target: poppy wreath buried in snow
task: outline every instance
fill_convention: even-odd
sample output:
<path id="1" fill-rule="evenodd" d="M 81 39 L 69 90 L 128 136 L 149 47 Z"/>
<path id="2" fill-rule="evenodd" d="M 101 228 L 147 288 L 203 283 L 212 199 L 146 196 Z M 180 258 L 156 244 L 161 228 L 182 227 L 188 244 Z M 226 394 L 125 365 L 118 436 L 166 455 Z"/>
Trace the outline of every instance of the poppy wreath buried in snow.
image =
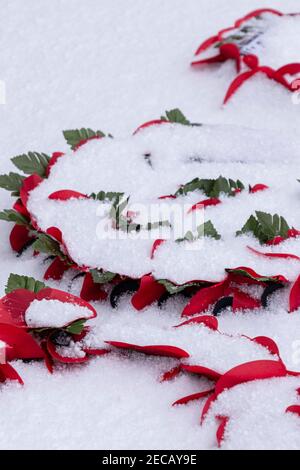
<path id="1" fill-rule="evenodd" d="M 94 349 L 83 346 L 79 342 L 83 340 L 90 328 L 84 324 L 89 320 L 97 316 L 96 310 L 86 301 L 69 293 L 56 289 L 49 288 L 39 281 L 29 278 L 12 274 L 8 281 L 7 294 L 0 299 L 0 340 L 6 344 L 6 361 L 17 359 L 44 359 L 49 371 L 52 372 L 54 361 L 65 363 L 81 363 L 89 360 L 90 355 L 98 355 L 108 353 L 106 349 Z M 38 304 L 43 301 L 56 301 L 56 306 L 51 305 L 51 312 L 60 304 L 69 304 L 78 308 L 73 316 L 64 322 L 63 318 L 59 320 L 59 326 L 50 317 L 40 325 L 36 326 L 29 323 L 26 314 L 33 302 Z M 68 347 L 72 342 L 78 344 L 80 354 L 72 355 L 72 348 L 69 355 L 60 354 L 57 349 L 62 346 Z M 44 302 L 40 307 L 41 316 L 45 307 Z M 13 289 L 13 285 L 19 285 L 23 287 Z"/>
<path id="2" fill-rule="evenodd" d="M 296 77 L 300 72 L 300 63 L 281 64 L 280 68 L 274 69 L 266 64 L 260 65 L 259 56 L 253 53 L 251 46 L 252 41 L 254 43 L 258 36 L 263 35 L 264 31 L 258 21 L 267 16 L 270 18 L 285 18 L 299 16 L 299 14 L 284 14 L 277 10 L 265 8 L 253 11 L 235 22 L 233 26 L 223 29 L 213 36 L 204 41 L 198 48 L 195 53 L 196 59 L 190 64 L 194 67 L 197 67 L 208 64 L 221 63 L 231 60 L 235 60 L 237 73 L 239 74 L 243 66 L 246 70 L 235 78 L 228 89 L 224 99 L 224 105 L 246 81 L 258 73 L 262 73 L 268 78 L 273 80 L 292 92 L 296 91 L 299 87 L 299 82 Z M 208 53 L 217 51 L 218 55 L 209 55 L 203 58 L 198 58 Z M 295 76 L 294 80 L 290 81 L 289 77 Z"/>
<path id="3" fill-rule="evenodd" d="M 137 310 L 141 310 L 156 301 L 163 302 L 170 296 L 178 293 L 192 297 L 183 311 L 183 317 L 203 312 L 214 305 L 213 313 L 217 315 L 225 306 L 231 306 L 234 312 L 238 309 L 254 309 L 266 304 L 265 298 L 288 282 L 284 276 L 260 276 L 248 267 L 238 268 L 243 272 L 234 273 L 235 269 L 226 269 L 229 274 L 223 281 L 193 280 L 181 285 L 176 284 L 164 279 L 155 279 L 151 273 L 143 276 L 139 279 L 133 279 L 121 274 L 102 271 L 86 266 L 80 266 L 72 260 L 60 229 L 56 227 L 49 227 L 45 232 L 41 229 L 27 207 L 29 194 L 51 173 L 51 169 L 65 153 L 56 152 L 50 157 L 44 154 L 30 152 L 12 159 L 13 164 L 30 176 L 24 177 L 14 173 L 2 176 L 5 180 L 5 189 L 13 190 L 12 194 L 18 198 L 11 211 L 4 211 L 4 219 L 15 223 L 10 235 L 10 242 L 13 249 L 19 253 L 32 243 L 35 253 L 42 252 L 49 254 L 52 261 L 44 275 L 45 280 L 49 279 L 60 280 L 68 269 L 74 269 L 78 271 L 75 277 L 84 277 L 79 297 L 87 301 L 105 300 L 108 294 L 104 284 L 109 284 L 112 289 L 110 297 L 112 306 L 117 306 L 118 298 L 125 292 L 133 293 L 132 304 Z M 220 177 L 216 180 L 194 180 L 180 187 L 176 193 L 167 197 L 175 198 L 187 191 L 193 186 L 210 188 L 207 194 L 218 194 L 224 190 L 230 197 L 236 195 L 245 188 L 240 181 L 236 182 Z M 88 129 L 64 131 L 65 139 L 74 151 L 92 139 L 100 139 L 106 136 L 101 132 Z M 178 108 L 168 112 L 161 119 L 147 122 L 135 130 L 134 134 L 154 125 L 163 125 L 174 123 L 186 126 L 199 126 L 188 121 Z M 266 289 L 264 299 L 255 299 L 238 288 L 232 286 L 231 280 L 236 281 L 240 284 L 259 284 Z M 76 191 L 63 189 L 49 195 L 49 199 L 63 201 L 71 199 L 84 199 L 93 197 Z M 211 197 L 191 206 L 189 212 L 197 210 L 199 206 L 214 206 L 222 202 L 218 197 Z M 262 253 L 250 248 L 254 254 L 269 257 L 299 259 L 291 254 Z M 266 184 L 257 184 L 249 187 L 249 193 L 253 194 L 268 189 Z M 165 240 L 159 239 L 154 242 L 150 255 L 151 260 L 155 257 L 156 251 Z M 299 232 L 292 227 L 286 238 L 298 236 Z M 270 244 L 277 244 L 285 238 L 276 237 Z M 292 301 L 291 311 L 295 309 L 295 301 Z"/>

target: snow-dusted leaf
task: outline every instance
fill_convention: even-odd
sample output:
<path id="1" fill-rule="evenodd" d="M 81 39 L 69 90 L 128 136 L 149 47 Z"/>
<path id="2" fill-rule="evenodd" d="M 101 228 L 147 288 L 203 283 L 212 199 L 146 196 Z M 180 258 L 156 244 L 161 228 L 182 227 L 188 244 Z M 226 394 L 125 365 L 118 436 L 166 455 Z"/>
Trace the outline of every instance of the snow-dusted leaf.
<path id="1" fill-rule="evenodd" d="M 182 186 L 176 191 L 175 196 L 179 196 L 186 195 L 190 192 L 196 191 L 200 191 L 204 193 L 207 197 L 211 198 L 215 198 L 219 197 L 221 193 L 231 196 L 235 196 L 236 192 L 244 189 L 243 183 L 239 180 L 235 181 L 231 179 L 227 179 L 221 176 L 216 179 L 203 179 L 195 178 L 189 182 Z"/>
<path id="2" fill-rule="evenodd" d="M 168 293 L 172 295 L 177 294 L 184 291 L 186 289 L 190 287 L 193 287 L 201 285 L 201 283 L 195 282 L 190 282 L 185 284 L 179 285 L 175 284 L 168 280 L 164 279 L 161 279 L 157 281 L 157 282 L 163 285 L 166 289 Z"/>
<path id="3" fill-rule="evenodd" d="M 162 120 L 166 120 L 173 123 L 177 123 L 185 125 L 191 125 L 190 121 L 187 119 L 181 111 L 180 109 L 176 108 L 165 112 L 166 116 L 167 117 L 163 116 L 161 118 Z"/>
<path id="4" fill-rule="evenodd" d="M 110 282 L 116 277 L 116 273 L 111 272 L 107 271 L 102 272 L 96 269 L 91 269 L 90 272 L 95 283 L 102 284 Z"/>
<path id="5" fill-rule="evenodd" d="M 197 227 L 197 234 L 193 234 L 193 232 L 192 231 L 188 231 L 183 238 L 177 239 L 176 242 L 181 243 L 179 242 L 188 241 L 194 241 L 204 236 L 213 238 L 218 241 L 221 237 L 221 236 L 217 231 L 214 226 L 212 222 L 209 220 Z"/>
<path id="6" fill-rule="evenodd" d="M 11 191 L 13 196 L 19 196 L 19 192 L 22 185 L 22 183 L 25 177 L 14 172 L 10 172 L 9 174 L 5 175 L 0 175 L 0 188 L 2 188 L 6 190 Z"/>
<path id="7" fill-rule="evenodd" d="M 251 215 L 244 225 L 241 230 L 236 233 L 237 236 L 244 234 L 251 233 L 259 240 L 262 244 L 274 239 L 276 236 L 281 237 L 284 239 L 288 237 L 288 231 L 291 229 L 285 219 L 277 214 L 272 215 L 261 211 L 256 211 L 256 216 Z"/>
<path id="8" fill-rule="evenodd" d="M 95 131 L 89 128 L 80 128 L 82 129 L 67 130 L 63 131 L 63 133 L 64 137 L 67 142 L 67 143 L 71 148 L 73 150 L 82 142 L 88 140 L 92 138 L 101 137 L 105 137 L 105 134 L 101 131 L 99 130 Z"/>
<path id="9" fill-rule="evenodd" d="M 1 212 L 0 213 L 0 220 L 11 222 L 13 222 L 19 225 L 23 225 L 27 226 L 29 223 L 28 221 L 23 215 L 16 211 L 12 209 L 6 209 Z"/>
<path id="10" fill-rule="evenodd" d="M 41 233 L 39 233 L 37 239 L 33 244 L 32 246 L 35 251 L 48 254 L 54 256 L 58 256 L 62 259 L 64 259 L 67 257 L 61 251 L 59 243 L 51 238 L 51 237 L 45 234 Z"/>
<path id="11" fill-rule="evenodd" d="M 84 327 L 86 321 L 85 319 L 81 319 L 79 320 L 74 322 L 70 325 L 66 327 L 66 331 L 69 333 L 77 335 L 81 333 Z"/>
<path id="12" fill-rule="evenodd" d="M 48 165 L 51 157 L 44 153 L 34 152 L 29 151 L 28 154 L 23 154 L 12 158 L 11 160 L 14 165 L 20 170 L 29 175 L 33 174 L 37 174 L 42 177 L 45 177 Z"/>
<path id="13" fill-rule="evenodd" d="M 46 285 L 42 282 L 37 280 L 32 277 L 23 276 L 16 274 L 11 273 L 8 279 L 5 290 L 5 293 L 8 294 L 13 291 L 17 289 L 24 289 L 37 293 L 42 289 L 46 287 Z"/>

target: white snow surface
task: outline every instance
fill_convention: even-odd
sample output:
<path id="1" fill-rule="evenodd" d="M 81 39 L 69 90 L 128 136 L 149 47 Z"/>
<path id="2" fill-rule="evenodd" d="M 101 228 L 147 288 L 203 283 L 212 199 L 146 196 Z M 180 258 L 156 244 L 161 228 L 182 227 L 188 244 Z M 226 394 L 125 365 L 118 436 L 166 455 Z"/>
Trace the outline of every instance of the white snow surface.
<path id="1" fill-rule="evenodd" d="M 71 303 L 58 301 L 59 300 L 50 300 L 45 299 L 41 300 L 34 300 L 29 306 L 25 313 L 25 320 L 27 325 L 32 328 L 41 328 L 48 327 L 59 328 L 71 323 L 76 320 L 80 319 L 89 318 L 91 315 L 91 311 L 86 307 L 76 305 Z"/>
<path id="2" fill-rule="evenodd" d="M 2 47 L 0 51 L 1 77 L 6 86 L 6 104 L 1 106 L 1 174 L 13 170 L 8 158 L 32 150 L 69 152 L 60 130 L 81 127 L 89 127 L 113 133 L 115 139 L 93 142 L 62 159 L 53 170 L 53 175 L 62 166 L 54 187 L 52 177 L 35 191 L 43 201 L 55 189 L 75 189 L 81 191 L 113 190 L 107 170 L 110 157 L 116 161 L 114 170 L 124 168 L 124 189 L 146 199 L 173 192 L 188 174 L 187 164 L 174 171 L 170 162 L 172 151 L 184 159 L 186 150 L 205 149 L 205 161 L 199 164 L 201 178 L 223 176 L 242 179 L 245 184 L 266 183 L 271 190 L 251 195 L 246 192 L 205 211 L 223 237 L 217 252 L 214 241 L 205 240 L 204 248 L 216 263 L 200 266 L 203 250 L 189 252 L 172 244 L 172 257 L 167 243 L 158 248 L 153 264 L 142 268 L 159 276 L 181 281 L 197 277 L 203 272 L 214 279 L 222 277 L 224 267 L 250 263 L 262 274 L 284 274 L 292 281 L 300 271 L 296 261 L 273 262 L 255 257 L 244 249 L 246 244 L 259 248 L 254 239 L 232 237 L 255 209 L 281 213 L 291 225 L 300 228 L 299 205 L 299 109 L 287 91 L 261 75 L 249 80 L 223 109 L 221 104 L 227 88 L 236 74 L 232 63 L 192 71 L 189 65 L 194 51 L 200 42 L 255 8 L 272 7 L 287 12 L 298 11 L 297 0 L 250 1 L 200 0 L 155 0 L 73 1 L 71 10 L 69 0 L 37 1 L 3 0 Z M 11 381 L 0 388 L 0 448 L 101 449 L 207 449 L 216 448 L 216 414 L 231 415 L 223 448 L 234 449 L 299 448 L 300 425 L 298 416 L 285 413 L 286 406 L 297 404 L 298 377 L 256 381 L 236 387 L 219 396 L 203 426 L 198 425 L 202 401 L 172 408 L 171 403 L 182 396 L 210 388 L 208 380 L 185 374 L 170 382 L 160 383 L 160 374 L 177 364 L 176 360 L 115 352 L 74 367 L 58 366 L 52 376 L 41 363 L 12 363 L 26 383 L 23 387 Z M 232 338 L 196 325 L 173 329 L 181 320 L 182 300 L 170 300 L 161 311 L 155 305 L 142 312 L 133 311 L 128 298 L 122 299 L 116 312 L 104 303 L 95 304 L 99 316 L 90 322 L 95 328 L 89 339 L 91 344 L 104 346 L 104 341 L 124 341 L 140 344 L 173 344 L 191 352 L 188 361 L 223 371 L 241 362 L 272 358 L 265 349 L 240 336 L 269 336 L 277 341 L 284 363 L 292 370 L 300 370 L 300 313 L 287 314 L 288 288 L 274 294 L 267 309 L 235 314 L 228 310 L 219 317 L 219 330 Z M 172 141 L 172 129 L 155 128 L 131 137 L 136 126 L 178 106 L 191 121 L 210 124 L 214 128 L 200 127 L 198 139 Z M 30 250 L 17 259 L 8 245 L 9 225 L 1 222 L 1 285 L 3 290 L 10 271 L 41 279 L 46 268 L 41 257 L 33 258 Z M 73 225 L 74 237 L 68 240 L 72 253 L 77 253 L 76 230 L 82 244 L 88 232 L 77 223 L 76 212 L 83 201 L 73 201 L 65 203 L 49 201 L 43 225 L 53 224 L 53 217 L 67 229 Z M 136 160 L 148 142 L 157 152 L 161 178 L 151 177 L 149 168 Z M 276 251 L 299 253 L 299 241 L 295 239 L 276 247 Z M 98 259 L 122 268 L 122 254 L 117 252 L 114 260 L 109 251 Z M 84 170 L 78 166 L 78 178 L 67 170 L 71 157 L 87 163 Z M 66 274 L 62 282 L 46 282 L 55 288 L 68 289 L 72 272 Z M 102 159 L 103 168 L 92 172 L 88 162 L 94 158 Z M 1 208 L 11 208 L 11 197 L 3 191 L 1 195 Z M 85 215 L 94 223 L 94 208 L 91 204 Z M 82 280 L 72 283 L 72 293 L 78 294 Z M 149 253 L 147 240 L 141 247 L 141 254 Z M 125 160 L 129 154 L 135 162 L 134 169 Z M 127 176 L 138 174 L 139 180 L 133 184 Z M 131 273 L 136 272 L 137 263 L 132 256 Z M 232 251 L 225 253 L 223 246 L 232 244 Z M 181 133 L 195 132 L 181 127 Z M 91 190 L 89 172 L 95 184 Z M 127 246 L 128 258 L 134 249 Z M 62 207 L 68 207 L 68 218 Z M 300 42 L 295 32 L 295 45 Z"/>

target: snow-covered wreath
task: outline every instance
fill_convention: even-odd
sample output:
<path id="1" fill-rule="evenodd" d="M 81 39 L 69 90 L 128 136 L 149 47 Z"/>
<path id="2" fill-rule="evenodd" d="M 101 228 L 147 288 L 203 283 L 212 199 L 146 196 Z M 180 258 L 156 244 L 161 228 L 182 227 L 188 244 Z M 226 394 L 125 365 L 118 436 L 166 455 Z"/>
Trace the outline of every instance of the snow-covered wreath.
<path id="1" fill-rule="evenodd" d="M 300 374 L 288 369 L 281 358 L 277 343 L 267 336 L 230 335 L 219 330 L 218 318 L 224 310 L 232 312 L 255 310 L 261 316 L 272 295 L 277 295 L 287 312 L 294 313 L 300 306 L 300 243 L 299 208 L 294 203 L 300 190 L 297 178 L 300 174 L 298 142 L 291 142 L 273 133 L 231 127 L 190 122 L 178 108 L 140 126 L 127 138 L 118 138 L 100 131 L 85 128 L 63 131 L 70 148 L 69 153 L 55 152 L 51 155 L 34 151 L 12 158 L 12 162 L 22 174 L 14 172 L 0 176 L 0 187 L 10 191 L 14 201 L 12 207 L 0 213 L 0 219 L 14 223 L 9 237 L 11 248 L 19 255 L 31 249 L 38 263 L 42 259 L 47 265 L 43 282 L 29 277 L 11 274 L 7 282 L 6 294 L 0 301 L 0 341 L 4 343 L 6 362 L 0 365 L 0 381 L 22 380 L 10 363 L 14 359 L 43 361 L 52 374 L 55 363 L 84 363 L 93 356 L 129 350 L 144 354 L 167 356 L 174 359 L 174 366 L 160 377 L 162 381 L 172 380 L 179 374 L 193 374 L 207 379 L 206 389 L 179 399 L 174 406 L 205 398 L 200 423 L 211 413 L 217 420 L 216 438 L 220 446 L 231 416 L 222 409 L 221 394 L 240 384 L 274 377 L 283 380 Z M 238 71 L 246 65 L 252 69 L 238 76 L 227 93 L 226 101 L 245 79 L 260 70 L 288 88 L 292 85 L 284 76 L 299 73 L 300 65 L 295 63 L 275 70 L 287 58 L 276 55 L 276 63 L 272 62 L 272 37 L 283 35 L 291 27 L 299 27 L 300 21 L 298 15 L 284 15 L 273 10 L 261 10 L 247 16 L 201 45 L 196 54 L 208 54 L 193 65 L 235 59 Z M 141 311 L 141 319 L 133 325 L 127 320 L 116 319 L 113 331 L 94 320 L 106 301 L 116 310 L 123 294 L 130 294 L 131 308 Z M 143 322 L 143 314 L 153 303 L 162 308 L 168 301 L 181 302 L 182 316 L 172 323 L 168 318 L 162 326 L 153 315 L 151 330 Z M 77 295 L 47 286 L 47 282 L 61 280 L 67 271 L 73 282 L 81 283 Z M 217 362 L 211 353 L 221 343 L 222 355 Z M 288 406 L 287 411 L 300 415 L 300 404 Z M 292 61 L 295 53 L 292 45 L 289 50 Z M 232 355 L 232 343 L 240 353 Z M 178 219 L 184 230 L 178 233 Z M 258 58 L 269 66 L 260 67 Z"/>

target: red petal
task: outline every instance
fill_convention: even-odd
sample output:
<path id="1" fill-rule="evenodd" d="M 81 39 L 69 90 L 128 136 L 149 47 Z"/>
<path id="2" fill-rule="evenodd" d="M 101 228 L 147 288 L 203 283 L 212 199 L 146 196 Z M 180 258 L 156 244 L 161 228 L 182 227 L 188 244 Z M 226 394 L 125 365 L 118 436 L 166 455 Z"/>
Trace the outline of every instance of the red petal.
<path id="1" fill-rule="evenodd" d="M 22 199 L 19 199 L 14 203 L 13 208 L 15 210 L 19 213 L 21 214 L 29 220 L 30 220 L 30 215 L 28 211 L 24 205 L 23 204 L 21 200 Z"/>
<path id="2" fill-rule="evenodd" d="M 277 236 L 272 239 L 267 241 L 266 244 L 267 245 L 271 246 L 275 246 L 280 244 L 286 239 L 281 236 Z"/>
<path id="3" fill-rule="evenodd" d="M 214 330 L 212 331 L 217 331 L 218 329 L 218 321 L 216 317 L 215 316 L 207 315 L 200 315 L 202 316 L 194 317 L 181 323 L 177 325 L 175 325 L 175 328 L 177 328 L 185 325 L 197 323 L 198 324 L 203 324 L 210 329 Z"/>
<path id="4" fill-rule="evenodd" d="M 154 258 L 154 254 L 156 250 L 160 245 L 166 241 L 167 240 L 162 239 L 158 239 L 156 240 L 155 240 L 152 246 L 151 251 L 150 258 L 152 259 Z"/>
<path id="5" fill-rule="evenodd" d="M 92 301 L 105 300 L 107 297 L 107 293 L 102 289 L 101 284 L 94 283 L 91 273 L 87 272 L 85 275 L 80 294 L 80 297 L 86 301 Z"/>
<path id="6" fill-rule="evenodd" d="M 58 257 L 57 256 L 47 269 L 44 275 L 44 279 L 46 280 L 50 279 L 55 280 L 61 280 L 64 274 L 69 268 L 69 266 L 63 261 Z"/>
<path id="7" fill-rule="evenodd" d="M 276 258 L 291 259 L 300 260 L 300 256 L 299 258 L 297 255 L 286 253 L 264 253 L 257 250 L 249 246 L 246 247 L 249 249 L 249 250 L 257 255 L 270 258 Z"/>
<path id="8" fill-rule="evenodd" d="M 252 70 L 243 73 L 236 77 L 232 82 L 229 87 L 225 96 L 223 104 L 224 103 L 225 105 L 228 101 L 244 83 L 254 75 L 258 72 L 256 70 L 252 71 Z"/>
<path id="9" fill-rule="evenodd" d="M 192 62 L 191 65 L 192 66 L 194 67 L 195 66 L 203 65 L 215 63 L 221 63 L 226 61 L 227 59 L 222 54 L 218 54 L 218 55 L 205 59 L 197 60 Z"/>
<path id="10" fill-rule="evenodd" d="M 53 152 L 49 162 L 48 165 L 46 172 L 46 177 L 48 177 L 50 173 L 52 166 L 54 166 L 59 158 L 65 154 L 62 152 Z"/>
<path id="11" fill-rule="evenodd" d="M 224 434 L 226 429 L 227 423 L 228 425 L 229 417 L 227 416 L 222 416 L 218 415 L 216 418 L 220 421 L 220 423 L 216 432 L 216 436 L 218 445 L 218 447 L 221 447 L 222 442 L 224 438 Z"/>
<path id="12" fill-rule="evenodd" d="M 299 73 L 300 71 L 300 63 L 289 63 L 291 64 L 287 64 L 278 69 L 277 70 L 276 72 L 281 75 L 294 75 Z"/>
<path id="13" fill-rule="evenodd" d="M 75 152 L 76 151 L 82 146 L 89 142 L 90 141 L 96 139 L 100 139 L 104 137 L 96 135 L 91 137 L 90 137 L 86 139 L 81 140 L 75 147 L 73 151 Z"/>
<path id="14" fill-rule="evenodd" d="M 215 393 L 211 396 L 207 400 L 202 411 L 201 421 L 202 423 L 211 406 L 218 396 L 220 394 L 224 391 L 232 388 L 237 385 L 255 380 L 269 379 L 275 377 L 286 377 L 289 373 L 281 361 L 261 360 L 257 360 L 239 365 L 233 368 L 221 376 L 217 382 L 215 388 Z"/>
<path id="15" fill-rule="evenodd" d="M 168 195 L 164 195 L 159 197 L 158 199 L 176 199 L 176 196 L 172 194 Z"/>
<path id="16" fill-rule="evenodd" d="M 195 204 L 188 210 L 188 214 L 194 211 L 194 210 L 201 209 L 204 207 L 213 206 L 217 205 L 221 203 L 221 200 L 217 198 L 208 198 L 210 199 L 203 200 Z"/>
<path id="17" fill-rule="evenodd" d="M 108 349 L 94 348 L 83 348 L 83 350 L 86 354 L 91 355 L 100 356 L 108 354 L 112 351 Z"/>
<path id="18" fill-rule="evenodd" d="M 8 361 L 16 359 L 40 359 L 44 358 L 44 353 L 33 337 L 22 328 L 10 324 L 0 323 L 0 339 L 8 345 L 10 346 L 6 352 L 6 357 Z"/>
<path id="19" fill-rule="evenodd" d="M 207 368 L 203 366 L 194 365 L 182 364 L 181 366 L 182 370 L 186 371 L 187 372 L 203 376 L 211 380 L 216 381 L 221 377 L 220 373 L 211 369 Z"/>
<path id="20" fill-rule="evenodd" d="M 296 310 L 300 307 L 300 275 L 296 280 L 291 289 L 289 299 L 289 311 L 290 313 Z"/>
<path id="21" fill-rule="evenodd" d="M 234 59 L 236 62 L 236 67 L 238 74 L 240 70 L 240 51 L 237 45 L 233 43 L 224 43 L 226 44 L 222 44 L 219 48 L 221 55 L 227 59 Z"/>
<path id="22" fill-rule="evenodd" d="M 201 423 L 202 424 L 210 408 L 211 404 L 215 401 L 216 397 L 215 393 L 214 393 L 210 396 L 209 396 L 204 405 L 202 410 L 201 417 L 200 421 Z"/>
<path id="23" fill-rule="evenodd" d="M 276 355 L 279 357 L 280 355 L 279 349 L 275 341 L 272 339 L 268 337 L 264 336 L 257 336 L 259 337 L 252 338 L 252 341 L 266 348 L 271 354 Z"/>
<path id="24" fill-rule="evenodd" d="M 261 306 L 261 302 L 257 299 L 253 298 L 249 295 L 245 293 L 238 289 L 232 289 L 233 294 L 233 302 L 232 307 L 233 311 L 239 310 L 242 309 L 253 309 L 258 308 Z"/>
<path id="25" fill-rule="evenodd" d="M 181 365 L 177 366 L 176 366 L 169 370 L 163 373 L 160 379 L 160 382 L 163 382 L 172 380 L 176 377 L 182 372 Z"/>
<path id="26" fill-rule="evenodd" d="M 264 184 L 255 184 L 252 188 L 250 185 L 249 190 L 250 193 L 255 193 L 261 191 L 265 191 L 263 190 L 269 189 L 269 186 L 268 186 Z"/>
<path id="27" fill-rule="evenodd" d="M 226 269 L 230 276 L 230 280 L 234 280 L 236 282 L 239 277 L 241 278 L 245 278 L 246 277 L 241 274 L 236 274 L 235 271 L 242 271 L 251 278 L 260 282 L 262 282 L 261 279 L 266 278 L 273 281 L 278 282 L 287 283 L 289 282 L 285 277 L 281 275 L 271 276 L 264 276 L 257 273 L 252 269 L 248 267 L 241 266 L 236 268 Z"/>
<path id="28" fill-rule="evenodd" d="M 258 68 L 259 66 L 259 61 L 258 57 L 254 54 L 248 54 L 243 57 L 243 61 L 247 66 L 253 70 Z"/>
<path id="29" fill-rule="evenodd" d="M 208 309 L 210 305 L 214 303 L 224 294 L 224 290 L 227 285 L 227 280 L 226 280 L 212 286 L 200 289 L 191 299 L 190 301 L 184 309 L 181 316 L 190 316 L 195 314 L 200 313 Z"/>
<path id="30" fill-rule="evenodd" d="M 122 342 L 110 341 L 106 341 L 106 343 L 117 348 L 122 349 L 126 349 L 131 350 L 149 355 L 154 355 L 170 357 L 176 358 L 180 359 L 189 357 L 189 354 L 185 351 L 179 348 L 173 346 L 163 345 L 158 345 L 140 346 L 128 343 Z"/>
<path id="31" fill-rule="evenodd" d="M 43 178 L 38 175 L 34 174 L 27 177 L 23 180 L 22 185 L 20 191 L 20 197 L 23 204 L 26 209 L 29 195 L 29 192 L 36 188 L 43 180 Z"/>
<path id="32" fill-rule="evenodd" d="M 51 227 L 46 230 L 46 233 L 56 240 L 57 241 L 62 244 L 63 244 L 63 239 L 61 230 L 56 227 Z"/>
<path id="33" fill-rule="evenodd" d="M 83 363 L 88 361 L 89 357 L 86 355 L 83 357 L 68 357 L 60 355 L 57 351 L 55 346 L 52 342 L 51 339 L 51 335 L 47 340 L 47 347 L 48 351 L 52 358 L 60 362 L 65 363 Z"/>
<path id="34" fill-rule="evenodd" d="M 300 417 L 300 405 L 292 405 L 286 408 L 286 412 L 290 412 L 296 414 Z"/>
<path id="35" fill-rule="evenodd" d="M 7 380 L 17 380 L 22 386 L 24 383 L 22 379 L 13 367 L 9 364 L 0 364 L 0 382 L 3 382 Z"/>
<path id="36" fill-rule="evenodd" d="M 167 124 L 165 123 L 170 124 L 170 122 L 165 120 L 159 119 L 155 120 L 152 120 L 145 123 L 141 125 L 134 131 L 133 136 L 141 130 L 155 125 Z"/>
<path id="37" fill-rule="evenodd" d="M 160 298 L 165 292 L 165 287 L 154 279 L 152 275 L 144 275 L 141 279 L 140 287 L 136 293 L 132 296 L 131 302 L 134 308 L 138 310 L 141 310 L 152 303 Z"/>
<path id="38" fill-rule="evenodd" d="M 35 294 L 29 290 L 23 289 L 18 289 L 3 297 L 0 301 L 0 322 L 22 327 L 26 327 L 26 324 L 24 318 L 25 313 L 30 304 L 35 298 Z"/>
<path id="39" fill-rule="evenodd" d="M 270 8 L 264 8 L 260 9 L 257 9 L 249 13 L 240 19 L 236 21 L 235 26 L 238 27 L 244 22 L 245 22 L 254 17 L 259 16 L 264 13 L 271 13 L 279 16 L 283 16 L 283 13 L 278 10 Z"/>
<path id="40" fill-rule="evenodd" d="M 259 380 L 271 378 L 276 377 L 284 377 L 288 374 L 285 366 L 281 361 L 261 360 L 256 360 L 258 361 L 253 361 L 239 365 L 233 368 L 224 374 L 218 381 L 215 388 L 216 396 L 223 392 L 225 390 L 230 389 L 237 385 L 251 381 L 255 380 Z"/>
<path id="41" fill-rule="evenodd" d="M 11 247 L 14 251 L 19 252 L 32 240 L 35 238 L 31 236 L 30 237 L 30 232 L 28 228 L 25 226 L 16 224 L 11 231 L 9 238 Z"/>
<path id="42" fill-rule="evenodd" d="M 82 193 L 76 191 L 70 190 L 58 190 L 58 191 L 51 193 L 48 197 L 48 199 L 52 200 L 56 200 L 65 201 L 71 199 L 78 199 L 83 198 L 87 199 L 89 197 L 88 196 Z"/>
<path id="43" fill-rule="evenodd" d="M 300 231 L 294 228 L 290 229 L 288 231 L 288 238 L 295 238 L 299 236 L 300 236 Z"/>
<path id="44" fill-rule="evenodd" d="M 197 400 L 207 396 L 214 392 L 214 389 L 209 389 L 211 390 L 208 390 L 196 393 L 183 397 L 180 399 L 179 399 L 172 404 L 172 406 L 184 404 L 190 403 L 188 402 L 192 401 Z"/>

